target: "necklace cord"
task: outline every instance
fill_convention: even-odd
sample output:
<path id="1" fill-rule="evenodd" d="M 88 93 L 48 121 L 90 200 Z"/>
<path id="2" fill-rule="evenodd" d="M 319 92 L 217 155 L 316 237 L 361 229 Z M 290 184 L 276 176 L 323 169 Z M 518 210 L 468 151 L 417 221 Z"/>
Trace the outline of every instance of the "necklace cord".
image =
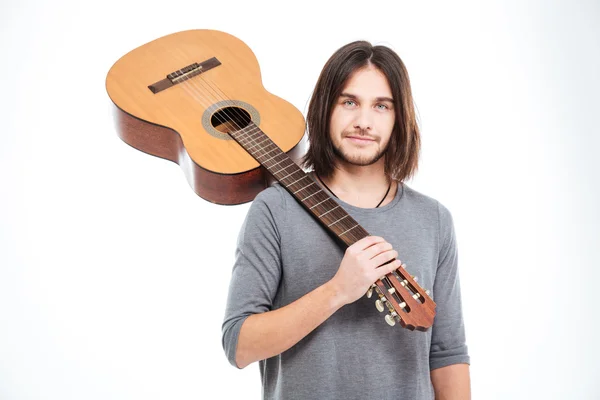
<path id="1" fill-rule="evenodd" d="M 315 173 L 315 175 L 319 181 L 327 190 L 333 194 L 333 196 L 339 199 L 339 197 L 322 181 L 318 174 Z M 392 181 L 390 179 L 390 183 L 386 192 L 384 196 L 379 203 L 375 208 L 378 208 L 387 197 L 391 188 Z"/>

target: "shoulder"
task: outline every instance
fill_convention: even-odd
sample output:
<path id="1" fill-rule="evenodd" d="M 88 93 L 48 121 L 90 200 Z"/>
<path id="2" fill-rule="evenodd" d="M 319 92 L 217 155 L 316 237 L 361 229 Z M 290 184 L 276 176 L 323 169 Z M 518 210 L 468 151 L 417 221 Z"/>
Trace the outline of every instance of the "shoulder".
<path id="1" fill-rule="evenodd" d="M 257 194 L 251 204 L 248 211 L 248 217 L 251 218 L 256 217 L 260 218 L 265 216 L 274 220 L 280 220 L 285 216 L 286 198 L 287 191 L 278 183 L 274 183 Z"/>
<path id="2" fill-rule="evenodd" d="M 277 207 L 278 208 L 283 208 L 285 205 L 285 196 L 287 193 L 285 189 L 280 184 L 276 182 L 269 186 L 265 189 L 258 193 L 253 201 L 253 205 L 255 204 L 259 205 L 263 205 L 269 208 Z"/>
<path id="3" fill-rule="evenodd" d="M 405 194 L 408 200 L 418 205 L 410 209 L 414 213 L 422 213 L 421 219 L 426 218 L 433 228 L 437 233 L 437 242 L 438 252 L 446 254 L 452 246 L 454 246 L 455 235 L 453 217 L 448 207 L 438 200 L 415 190 L 405 185 Z"/>
<path id="4" fill-rule="evenodd" d="M 272 237 L 279 238 L 280 227 L 285 226 L 285 222 L 286 214 L 284 210 L 285 199 L 282 191 L 286 191 L 281 187 L 275 187 L 272 185 L 259 192 L 250 204 L 242 224 L 241 231 L 238 241 L 238 246 L 246 241 L 255 239 L 258 240 L 267 237 Z"/>
<path id="5" fill-rule="evenodd" d="M 404 191 L 403 195 L 409 200 L 415 203 L 424 205 L 425 206 L 437 206 L 437 201 L 436 199 L 417 190 L 411 187 L 405 183 L 403 183 Z"/>
<path id="6" fill-rule="evenodd" d="M 418 207 L 426 209 L 430 209 L 433 211 L 446 214 L 450 214 L 448 208 L 437 199 L 429 195 L 427 195 L 409 186 L 405 183 L 403 183 L 404 188 L 404 192 L 403 196 L 405 196 L 406 200 L 411 203 Z"/>
<path id="7" fill-rule="evenodd" d="M 420 212 L 429 215 L 432 219 L 436 219 L 441 230 L 444 227 L 452 224 L 452 215 L 448 207 L 437 199 L 429 195 L 427 195 L 403 183 L 405 200 L 414 207 L 416 212 Z"/>

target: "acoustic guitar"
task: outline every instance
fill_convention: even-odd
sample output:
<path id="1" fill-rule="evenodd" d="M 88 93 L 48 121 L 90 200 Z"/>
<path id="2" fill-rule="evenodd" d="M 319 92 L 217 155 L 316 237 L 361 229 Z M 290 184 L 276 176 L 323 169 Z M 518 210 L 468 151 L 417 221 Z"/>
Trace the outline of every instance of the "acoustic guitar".
<path id="1" fill-rule="evenodd" d="M 138 47 L 121 57 L 110 69 L 106 78 L 106 89 L 113 105 L 117 133 L 124 142 L 141 151 L 177 163 L 181 167 L 189 184 L 198 196 L 213 203 L 227 205 L 239 204 L 251 201 L 274 180 L 278 181 L 288 192 L 342 244 L 348 246 L 369 235 L 356 221 L 295 162 L 305 130 L 305 121 L 301 112 L 288 102 L 266 91 L 262 84 L 258 61 L 249 47 L 235 36 L 215 30 L 188 30 L 164 36 Z M 376 307 L 381 312 L 386 311 L 385 321 L 390 325 L 398 324 L 407 329 L 425 331 L 433 324 L 436 303 L 408 272 L 404 263 L 400 268 L 376 281 L 367 292 L 369 299 L 376 292 Z"/>

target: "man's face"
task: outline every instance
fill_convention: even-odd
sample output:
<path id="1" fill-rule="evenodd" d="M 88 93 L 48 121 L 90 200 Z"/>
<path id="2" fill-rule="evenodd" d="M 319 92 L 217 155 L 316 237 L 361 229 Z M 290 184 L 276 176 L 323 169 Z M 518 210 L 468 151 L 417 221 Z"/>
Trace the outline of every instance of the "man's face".
<path id="1" fill-rule="evenodd" d="M 335 153 L 341 162 L 361 166 L 371 165 L 377 161 L 385 154 L 391 135 L 395 120 L 395 114 L 392 94 L 386 76 L 372 65 L 356 71 L 351 77 L 334 105 L 330 123 L 330 135 Z"/>

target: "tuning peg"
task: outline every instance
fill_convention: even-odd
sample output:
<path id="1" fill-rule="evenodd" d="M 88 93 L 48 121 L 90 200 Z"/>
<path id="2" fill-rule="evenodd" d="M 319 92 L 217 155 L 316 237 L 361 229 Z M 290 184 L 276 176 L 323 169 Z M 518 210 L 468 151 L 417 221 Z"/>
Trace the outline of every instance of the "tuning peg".
<path id="1" fill-rule="evenodd" d="M 398 314 L 394 311 L 385 316 L 385 320 L 390 326 L 394 326 L 396 324 L 396 320 L 395 318 L 397 315 Z"/>
<path id="2" fill-rule="evenodd" d="M 405 279 L 399 283 L 404 287 L 406 287 L 408 285 L 408 281 L 409 280 Z M 418 281 L 418 277 L 411 275 L 412 278 L 415 283 L 419 286 L 420 286 L 417 281 Z"/>
<path id="3" fill-rule="evenodd" d="M 384 307 L 383 303 L 381 299 L 377 299 L 375 303 L 376 307 L 379 312 L 383 312 L 384 311 Z"/>
<path id="4" fill-rule="evenodd" d="M 430 290 L 428 289 L 424 292 L 429 296 L 430 296 Z"/>
<path id="5" fill-rule="evenodd" d="M 367 297 L 370 298 L 372 297 L 373 289 L 377 289 L 377 288 L 376 284 L 372 284 L 372 286 L 368 289 L 367 293 Z"/>

